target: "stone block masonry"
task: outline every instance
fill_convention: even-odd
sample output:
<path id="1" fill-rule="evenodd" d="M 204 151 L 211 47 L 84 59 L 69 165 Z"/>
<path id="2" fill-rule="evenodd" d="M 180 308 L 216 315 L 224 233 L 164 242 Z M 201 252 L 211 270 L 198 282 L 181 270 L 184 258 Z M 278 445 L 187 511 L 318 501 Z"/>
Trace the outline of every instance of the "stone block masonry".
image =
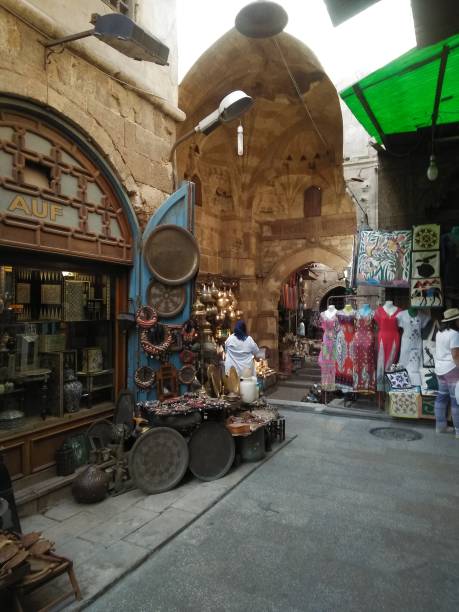
<path id="1" fill-rule="evenodd" d="M 172 191 L 172 169 L 168 158 L 170 149 L 175 138 L 175 121 L 151 101 L 119 82 L 68 47 L 64 48 L 62 52 L 50 54 L 46 63 L 42 36 L 29 25 L 9 12 L 4 8 L 0 8 L 0 90 L 5 94 L 22 97 L 46 106 L 50 113 L 57 113 L 77 126 L 86 137 L 101 151 L 120 179 L 126 191 L 142 227 Z M 126 61 L 120 54 L 121 60 Z"/>

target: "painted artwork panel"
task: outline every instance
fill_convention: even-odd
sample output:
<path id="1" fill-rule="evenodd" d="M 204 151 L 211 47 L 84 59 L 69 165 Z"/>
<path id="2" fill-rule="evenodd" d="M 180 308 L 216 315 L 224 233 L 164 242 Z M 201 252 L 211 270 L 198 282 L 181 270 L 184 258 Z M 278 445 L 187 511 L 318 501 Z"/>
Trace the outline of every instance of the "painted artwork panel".
<path id="1" fill-rule="evenodd" d="M 412 251 L 412 278 L 434 278 L 440 276 L 440 255 L 439 251 Z"/>
<path id="2" fill-rule="evenodd" d="M 413 227 L 413 251 L 434 250 L 438 250 L 440 246 L 440 225 L 436 224 L 426 224 Z"/>
<path id="3" fill-rule="evenodd" d="M 356 284 L 387 287 L 409 287 L 410 277 L 412 235 L 411 230 L 391 231 L 364 230 L 360 232 L 360 238 L 356 278 Z"/>
<path id="4" fill-rule="evenodd" d="M 443 306 L 443 295 L 441 282 L 441 278 L 434 278 L 430 279 L 412 279 L 411 283 L 410 300 L 411 307 L 423 307 L 427 308 Z"/>

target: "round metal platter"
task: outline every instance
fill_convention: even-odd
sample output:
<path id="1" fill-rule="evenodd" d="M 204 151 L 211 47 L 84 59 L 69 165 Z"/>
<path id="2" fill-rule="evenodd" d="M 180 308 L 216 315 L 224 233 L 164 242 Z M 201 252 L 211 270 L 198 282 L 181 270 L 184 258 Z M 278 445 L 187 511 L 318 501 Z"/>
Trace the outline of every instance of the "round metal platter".
<path id="1" fill-rule="evenodd" d="M 189 450 L 186 441 L 182 435 L 173 429 L 165 427 L 159 427 L 150 430 L 137 440 L 129 454 L 129 472 L 137 487 L 146 493 L 151 494 L 167 491 L 175 487 L 182 479 L 187 469 L 189 461 Z"/>
<path id="2" fill-rule="evenodd" d="M 240 382 L 238 373 L 234 366 L 231 366 L 228 372 L 227 379 L 226 378 L 227 383 L 227 387 L 228 391 L 234 393 L 238 395 L 240 394 Z"/>
<path id="3" fill-rule="evenodd" d="M 196 375 L 196 369 L 191 365 L 184 365 L 178 372 L 178 378 L 181 383 L 188 385 L 192 383 Z"/>
<path id="4" fill-rule="evenodd" d="M 178 285 L 176 286 L 164 284 L 158 281 L 152 281 L 147 290 L 147 303 L 154 308 L 160 317 L 167 318 L 172 318 L 181 312 L 184 308 L 186 304 L 186 285 Z"/>
<path id="5" fill-rule="evenodd" d="M 190 457 L 190 471 L 199 479 L 205 481 L 210 481 L 223 477 L 229 470 L 233 463 L 235 455 L 235 446 L 234 439 L 223 424 L 209 421 L 203 423 L 193 434 L 189 443 Z"/>
<path id="6" fill-rule="evenodd" d="M 101 419 L 92 423 L 88 428 L 86 432 L 86 435 L 89 441 L 91 448 L 108 447 L 116 438 L 116 434 L 113 423 L 105 419 Z M 96 442 L 92 440 L 98 440 Z"/>
<path id="7" fill-rule="evenodd" d="M 193 235 L 187 230 L 178 226 L 168 224 L 158 226 L 150 235 L 144 244 L 143 252 L 147 265 L 155 278 L 166 285 L 182 285 L 195 276 L 198 271 L 200 258 L 198 245 Z"/>
<path id="8" fill-rule="evenodd" d="M 134 395 L 130 390 L 125 389 L 120 392 L 116 405 L 114 417 L 114 423 L 119 425 L 123 424 L 124 425 L 132 426 L 133 422 L 136 401 Z"/>
<path id="9" fill-rule="evenodd" d="M 207 369 L 207 375 L 208 381 L 213 397 L 219 397 L 220 393 L 220 384 L 221 380 L 220 375 L 218 369 L 214 364 L 210 364 Z"/>

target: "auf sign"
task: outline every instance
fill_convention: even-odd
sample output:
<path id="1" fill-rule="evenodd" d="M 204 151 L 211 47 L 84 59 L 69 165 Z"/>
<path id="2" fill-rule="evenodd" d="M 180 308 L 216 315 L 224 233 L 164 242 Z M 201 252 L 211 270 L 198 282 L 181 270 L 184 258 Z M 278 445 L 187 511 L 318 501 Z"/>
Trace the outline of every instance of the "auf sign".
<path id="1" fill-rule="evenodd" d="M 36 198 L 32 198 L 29 204 L 21 195 L 16 195 L 11 202 L 7 209 L 10 212 L 16 213 L 21 212 L 29 217 L 43 219 L 48 219 L 52 222 L 56 222 L 57 218 L 58 217 L 63 215 L 63 207 L 57 204 L 48 202 Z"/>

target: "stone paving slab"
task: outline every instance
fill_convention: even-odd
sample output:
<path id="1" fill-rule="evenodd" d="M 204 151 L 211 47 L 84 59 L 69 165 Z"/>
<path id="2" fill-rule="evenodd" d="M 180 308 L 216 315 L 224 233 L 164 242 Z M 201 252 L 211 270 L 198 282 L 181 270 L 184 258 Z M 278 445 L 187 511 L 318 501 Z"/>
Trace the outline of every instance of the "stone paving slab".
<path id="1" fill-rule="evenodd" d="M 66 602 L 60 609 L 81 610 L 107 589 L 121 576 L 129 572 L 145 560 L 199 517 L 254 471 L 297 436 L 287 436 L 283 443 L 273 445 L 273 449 L 262 461 L 242 464 L 217 481 L 202 482 L 188 475 L 176 489 L 157 495 L 147 495 L 137 489 L 118 496 L 109 498 L 97 504 L 83 505 L 71 500 L 63 500 L 43 514 L 33 515 L 21 520 L 23 532 L 37 530 L 56 544 L 56 552 L 74 560 L 75 573 L 81 588 L 83 598 L 81 602 Z M 68 579 L 61 577 L 52 584 L 40 590 L 40 595 L 31 597 L 32 610 L 42 606 L 63 589 L 68 589 Z"/>

